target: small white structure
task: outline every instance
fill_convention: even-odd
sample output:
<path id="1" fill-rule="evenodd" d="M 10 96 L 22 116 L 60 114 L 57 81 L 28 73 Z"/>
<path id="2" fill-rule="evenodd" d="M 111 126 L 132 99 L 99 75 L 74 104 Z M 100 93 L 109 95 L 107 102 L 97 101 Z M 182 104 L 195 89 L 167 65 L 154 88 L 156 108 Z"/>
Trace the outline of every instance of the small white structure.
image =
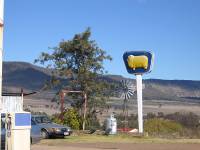
<path id="1" fill-rule="evenodd" d="M 8 113 L 7 116 L 6 121 L 7 119 L 7 146 L 8 144 L 7 149 L 10 150 L 30 150 L 30 138 L 31 120 L 31 114 L 28 112 L 22 112 L 24 111 L 20 112 Z"/>
<path id="2" fill-rule="evenodd" d="M 110 116 L 110 117 L 106 119 L 106 132 L 111 135 L 117 134 L 117 122 L 116 117 L 115 119 L 113 114 L 111 115 Z"/>
<path id="3" fill-rule="evenodd" d="M 21 96 L 2 96 L 1 102 L 2 108 L 1 112 L 3 113 L 12 112 L 19 112 L 23 111 L 23 97 Z"/>
<path id="4" fill-rule="evenodd" d="M 12 94 L 10 93 L 6 93 L 8 94 L 3 94 L 2 98 L 0 102 L 2 109 L 0 112 L 0 119 L 1 121 L 1 117 L 4 116 L 5 124 L 5 129 L 1 128 L 1 129 L 5 130 L 5 135 L 4 133 L 5 139 L 5 150 L 30 150 L 30 140 L 31 120 L 31 116 L 30 112 L 27 112 L 23 111 L 23 93 L 16 93 Z"/>

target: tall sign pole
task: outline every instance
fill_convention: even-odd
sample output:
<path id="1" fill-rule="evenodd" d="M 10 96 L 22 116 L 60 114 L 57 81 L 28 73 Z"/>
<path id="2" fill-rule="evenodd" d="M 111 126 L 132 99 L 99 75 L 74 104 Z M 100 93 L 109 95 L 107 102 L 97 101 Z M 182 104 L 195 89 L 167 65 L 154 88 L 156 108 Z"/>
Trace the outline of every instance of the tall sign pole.
<path id="1" fill-rule="evenodd" d="M 143 126 L 143 106 L 142 91 L 143 87 L 142 82 L 142 76 L 143 74 L 151 72 L 153 64 L 154 58 L 154 56 L 152 52 L 140 51 L 128 51 L 130 52 L 125 52 L 123 56 L 124 62 L 128 73 L 133 74 L 136 76 L 137 90 L 137 95 L 138 113 L 138 124 L 139 132 L 141 135 L 144 131 Z"/>
<path id="2" fill-rule="evenodd" d="M 143 107 L 142 92 L 142 75 L 140 74 L 138 75 L 136 75 L 137 92 L 137 97 L 138 111 L 138 119 L 139 133 L 143 133 Z"/>
<path id="3" fill-rule="evenodd" d="M 3 49 L 3 35 L 4 21 L 4 0 L 0 0 L 0 101 L 2 98 L 2 63 Z M 2 109 L 1 100 L 0 102 L 0 110 Z"/>
<path id="4" fill-rule="evenodd" d="M 30 150 L 30 138 L 31 120 L 31 116 L 30 112 L 26 112 L 22 109 L 21 111 L 11 110 L 8 111 L 10 112 L 4 112 L 6 116 L 5 117 L 5 139 L 4 137 L 5 150 Z M 3 110 L 2 103 L 2 68 L 3 60 L 2 62 L 3 50 L 3 39 L 4 19 L 4 0 L 0 0 L 0 124 L 1 126 L 1 114 Z M 4 141 L 0 139 L 0 149 L 2 149 L 1 141 Z M 1 130 L 2 128 L 0 127 L 0 138 L 1 136 Z M 23 97 L 23 91 L 22 93 L 22 99 Z"/>

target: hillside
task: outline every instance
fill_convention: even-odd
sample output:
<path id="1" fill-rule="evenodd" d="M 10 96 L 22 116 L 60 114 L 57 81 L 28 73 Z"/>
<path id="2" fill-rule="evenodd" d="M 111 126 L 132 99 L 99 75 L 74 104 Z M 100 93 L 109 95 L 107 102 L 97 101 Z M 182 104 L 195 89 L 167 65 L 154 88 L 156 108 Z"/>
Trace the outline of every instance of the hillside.
<path id="1" fill-rule="evenodd" d="M 22 88 L 28 91 L 39 91 L 44 85 L 45 81 L 49 80 L 51 77 L 51 71 L 45 68 L 40 67 L 29 63 L 23 62 L 4 62 L 3 65 L 3 91 L 6 92 L 19 92 L 21 88 Z M 144 92 L 144 99 L 147 100 L 177 100 L 190 101 L 194 101 L 198 102 L 200 99 L 200 81 L 180 80 L 171 80 L 151 79 L 146 79 L 148 80 L 144 80 L 145 88 L 143 94 Z M 106 76 L 101 77 L 109 82 L 119 82 L 124 79 L 128 79 L 122 76 L 118 75 L 104 75 Z M 133 82 L 135 82 L 134 79 Z"/>
<path id="2" fill-rule="evenodd" d="M 20 89 L 23 88 L 27 90 L 36 90 L 36 91 L 42 88 L 46 80 L 48 80 L 51 78 L 50 73 L 51 72 L 47 69 L 36 66 L 29 63 L 23 62 L 4 62 L 3 65 L 3 90 L 12 91 L 16 89 Z"/>

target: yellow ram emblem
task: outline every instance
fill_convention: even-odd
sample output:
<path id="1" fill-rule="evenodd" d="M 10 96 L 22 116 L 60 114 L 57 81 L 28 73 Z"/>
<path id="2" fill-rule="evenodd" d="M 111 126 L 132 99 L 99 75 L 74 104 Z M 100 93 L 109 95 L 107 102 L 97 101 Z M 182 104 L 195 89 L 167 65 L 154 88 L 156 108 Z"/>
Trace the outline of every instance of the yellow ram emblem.
<path id="1" fill-rule="evenodd" d="M 140 56 L 138 56 L 130 55 L 130 57 L 129 55 L 127 60 L 128 62 L 128 66 L 134 70 L 138 68 L 142 68 L 147 69 L 148 67 L 148 57 L 144 55 Z"/>

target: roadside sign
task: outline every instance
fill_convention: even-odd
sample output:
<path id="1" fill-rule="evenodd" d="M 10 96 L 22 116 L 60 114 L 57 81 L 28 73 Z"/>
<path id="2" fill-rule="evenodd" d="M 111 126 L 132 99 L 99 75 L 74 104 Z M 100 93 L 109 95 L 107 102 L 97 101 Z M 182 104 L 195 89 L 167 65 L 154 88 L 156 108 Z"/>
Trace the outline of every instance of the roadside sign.
<path id="1" fill-rule="evenodd" d="M 128 73 L 133 74 L 142 74 L 151 72 L 153 65 L 154 56 L 152 52 L 140 51 L 127 51 L 129 52 L 125 52 L 123 56 L 123 59 Z"/>
<path id="2" fill-rule="evenodd" d="M 123 58 L 126 68 L 128 73 L 136 75 L 137 91 L 137 96 L 138 114 L 138 121 L 139 133 L 143 134 L 143 108 L 142 91 L 142 76 L 143 74 L 151 72 L 153 65 L 154 58 L 154 54 L 152 52 L 140 51 L 129 51 L 124 53 Z"/>

